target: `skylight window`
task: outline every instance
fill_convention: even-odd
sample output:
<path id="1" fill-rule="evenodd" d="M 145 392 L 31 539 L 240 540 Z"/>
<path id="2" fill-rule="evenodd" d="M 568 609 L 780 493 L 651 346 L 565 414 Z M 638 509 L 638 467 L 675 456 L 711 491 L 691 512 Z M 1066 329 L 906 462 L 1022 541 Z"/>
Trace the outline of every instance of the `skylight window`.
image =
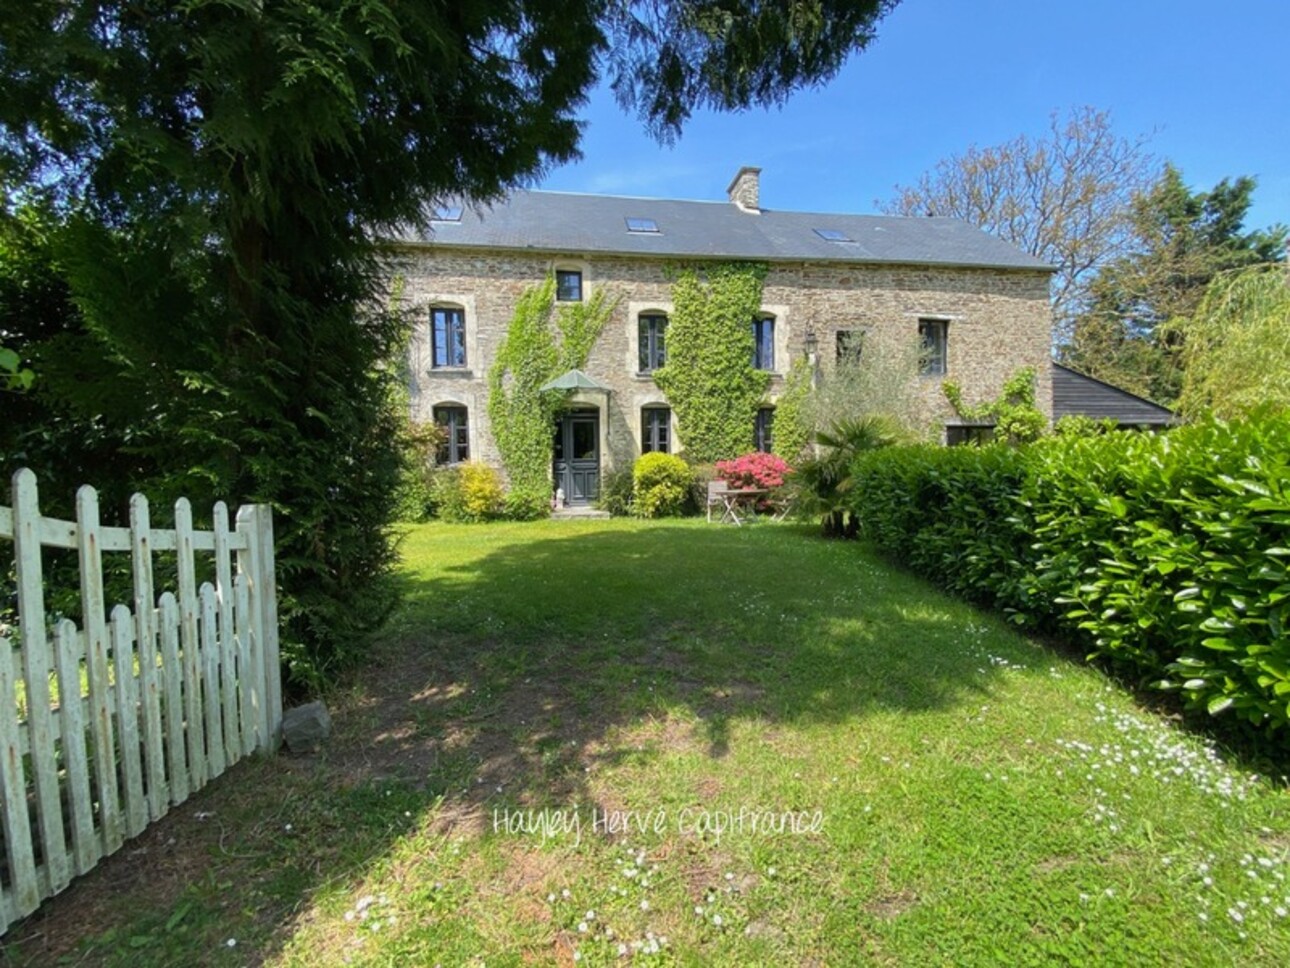
<path id="1" fill-rule="evenodd" d="M 435 208 L 431 217 L 432 221 L 460 222 L 462 218 L 463 210 L 462 206 L 458 205 L 440 205 Z"/>
<path id="2" fill-rule="evenodd" d="M 834 242 L 850 242 L 854 241 L 845 232 L 835 229 L 825 229 L 817 228 L 813 230 L 818 236 L 827 241 Z"/>
<path id="3" fill-rule="evenodd" d="M 650 233 L 659 234 L 660 230 L 656 221 L 652 218 L 634 217 L 627 217 L 625 220 L 629 232 L 634 233 Z"/>

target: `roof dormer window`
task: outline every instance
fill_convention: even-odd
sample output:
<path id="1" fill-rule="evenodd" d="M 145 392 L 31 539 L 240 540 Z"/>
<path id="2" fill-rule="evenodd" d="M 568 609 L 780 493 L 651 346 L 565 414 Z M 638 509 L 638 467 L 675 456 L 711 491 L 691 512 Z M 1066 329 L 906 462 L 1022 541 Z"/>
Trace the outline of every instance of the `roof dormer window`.
<path id="1" fill-rule="evenodd" d="M 431 221 L 444 222 L 460 222 L 463 214 L 463 208 L 459 205 L 439 205 L 434 208 L 431 217 Z"/>
<path id="2" fill-rule="evenodd" d="M 627 227 L 628 233 L 649 234 L 661 234 L 658 224 L 654 219 L 641 217 L 627 217 L 625 220 Z"/>

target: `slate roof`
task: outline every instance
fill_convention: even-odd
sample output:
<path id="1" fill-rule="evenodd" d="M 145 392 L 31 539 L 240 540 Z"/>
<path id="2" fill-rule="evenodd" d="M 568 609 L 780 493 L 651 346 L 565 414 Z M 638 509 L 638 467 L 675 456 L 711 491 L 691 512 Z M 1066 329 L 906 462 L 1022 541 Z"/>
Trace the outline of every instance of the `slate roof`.
<path id="1" fill-rule="evenodd" d="M 1055 362 L 1052 371 L 1053 401 L 1053 416 L 1055 421 L 1066 415 L 1079 415 L 1099 420 L 1109 418 L 1126 425 L 1140 425 L 1163 426 L 1173 422 L 1176 416 L 1170 409 L 1099 380 L 1086 376 Z"/>
<path id="2" fill-rule="evenodd" d="M 753 259 L 774 262 L 834 262 L 976 267 L 1053 271 L 1050 265 L 958 219 L 935 217 L 922 218 L 790 212 L 762 209 L 760 214 L 744 212 L 730 202 L 687 201 L 517 190 L 503 200 L 475 208 L 463 204 L 460 221 L 431 220 L 428 231 L 410 228 L 396 234 L 395 242 L 460 247 L 552 252 L 569 255 L 586 253 L 646 256 Z M 652 219 L 659 232 L 628 232 L 627 218 Z M 827 241 L 814 230 L 838 230 L 851 241 Z"/>

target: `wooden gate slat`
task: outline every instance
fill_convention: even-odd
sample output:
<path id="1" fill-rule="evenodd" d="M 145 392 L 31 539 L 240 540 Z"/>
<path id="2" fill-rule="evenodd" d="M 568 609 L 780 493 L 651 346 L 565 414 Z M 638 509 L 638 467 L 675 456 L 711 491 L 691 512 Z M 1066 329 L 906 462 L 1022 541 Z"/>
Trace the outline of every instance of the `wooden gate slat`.
<path id="1" fill-rule="evenodd" d="M 77 491 L 78 554 L 81 577 L 82 619 L 86 643 L 86 662 L 89 693 L 89 713 L 94 754 L 94 769 L 99 805 L 99 823 L 102 853 L 107 854 L 119 849 L 124 839 L 124 823 L 120 808 L 109 678 L 106 609 L 99 542 L 100 521 L 97 493 L 86 484 Z"/>
<path id="2" fill-rule="evenodd" d="M 86 745 L 86 726 L 80 678 L 80 636 L 72 620 L 63 619 L 54 627 L 53 646 L 56 660 L 59 691 L 58 715 L 60 728 L 60 746 L 62 750 L 67 787 L 67 796 L 72 817 L 72 858 L 76 874 L 84 873 L 92 869 L 101 854 L 101 845 L 95 835 L 91 790 Z"/>
<path id="3" fill-rule="evenodd" d="M 38 823 L 41 836 L 43 881 L 42 892 L 52 894 L 61 891 L 70 881 L 71 873 L 66 849 L 56 760 L 53 755 L 35 755 L 35 751 L 53 750 L 51 698 L 41 552 L 38 534 L 40 518 L 36 478 L 29 469 L 21 469 L 14 474 L 13 483 L 14 536 L 19 616 L 26 687 L 28 732 L 33 753 L 31 757 Z"/>

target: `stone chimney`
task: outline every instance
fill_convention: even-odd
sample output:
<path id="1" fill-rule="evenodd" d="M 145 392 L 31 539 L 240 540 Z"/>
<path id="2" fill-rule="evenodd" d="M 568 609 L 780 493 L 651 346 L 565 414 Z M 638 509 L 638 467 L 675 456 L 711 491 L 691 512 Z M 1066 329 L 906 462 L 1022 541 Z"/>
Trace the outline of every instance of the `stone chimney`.
<path id="1" fill-rule="evenodd" d="M 729 200 L 742 211 L 753 214 L 760 214 L 759 201 L 759 177 L 761 169 L 756 167 L 744 166 L 737 173 L 727 189 Z"/>

